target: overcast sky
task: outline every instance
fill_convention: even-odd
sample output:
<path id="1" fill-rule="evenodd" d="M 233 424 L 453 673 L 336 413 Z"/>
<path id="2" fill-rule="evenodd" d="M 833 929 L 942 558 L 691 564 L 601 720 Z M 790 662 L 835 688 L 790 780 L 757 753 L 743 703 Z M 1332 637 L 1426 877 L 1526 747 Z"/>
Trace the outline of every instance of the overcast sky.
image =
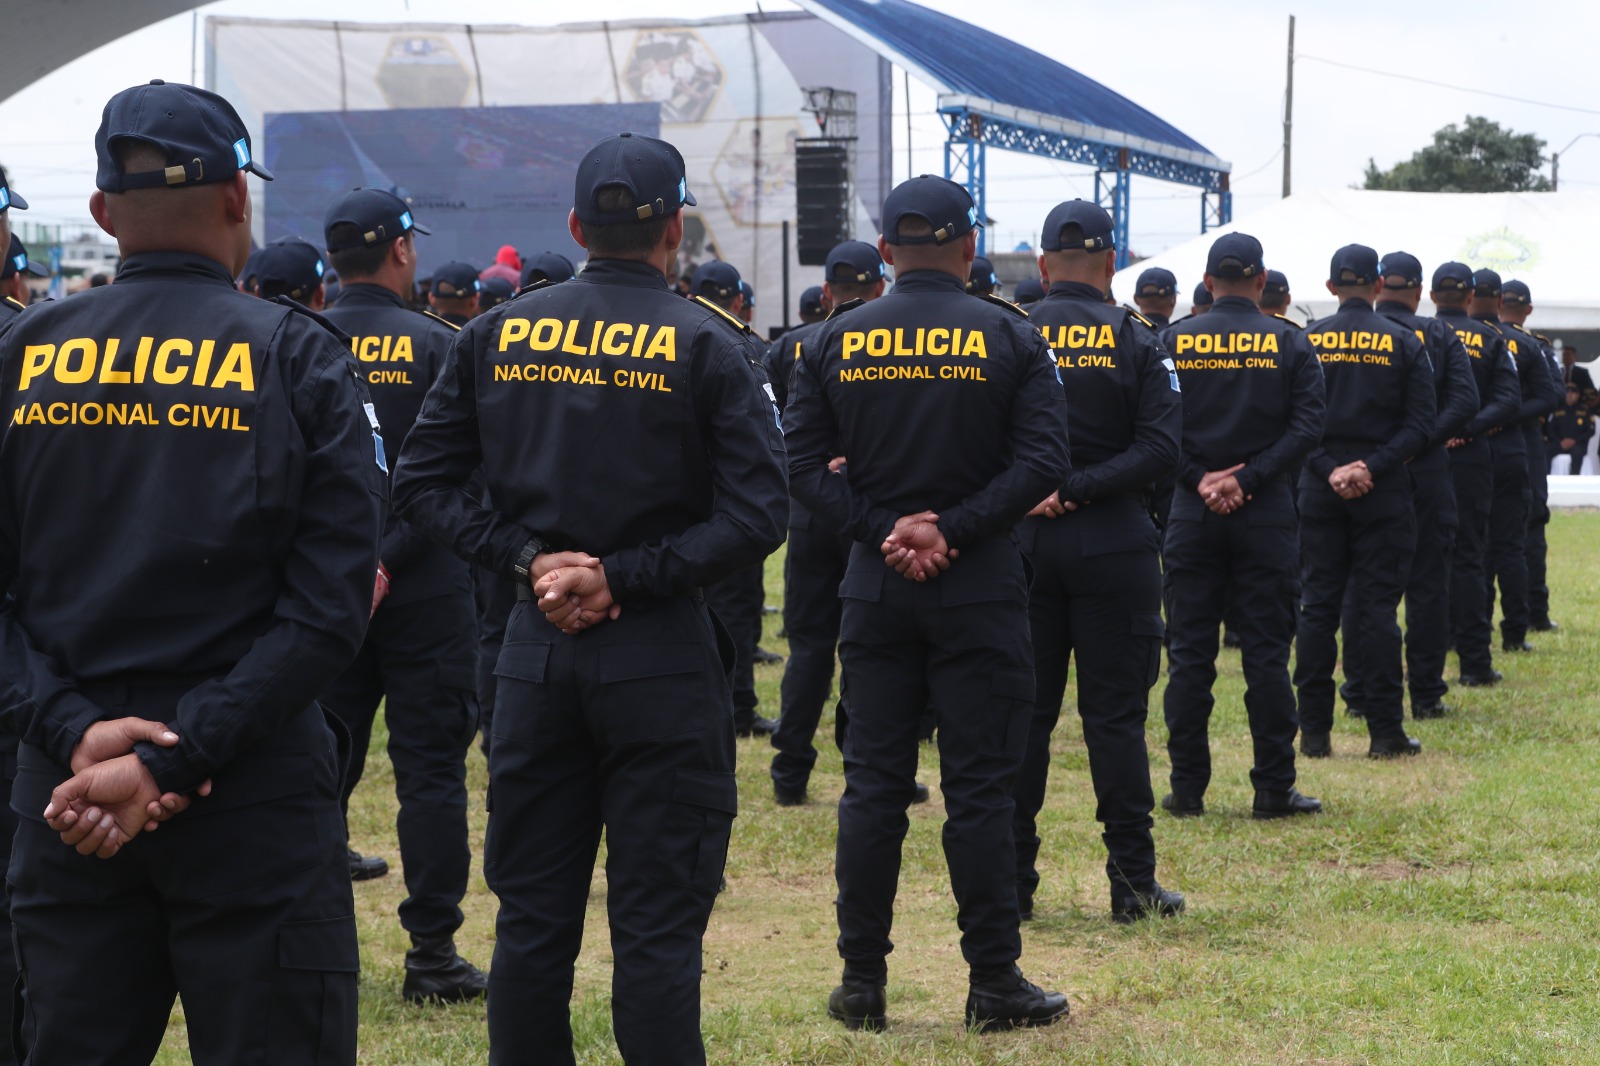
<path id="1" fill-rule="evenodd" d="M 1150 0 L 1135 5 L 1064 0 L 922 0 L 926 5 L 1026 43 L 1151 109 L 1232 164 L 1236 219 L 1280 194 L 1286 17 L 1298 7 L 1293 160 L 1294 189 L 1335 188 L 1358 183 L 1369 156 L 1385 167 L 1407 157 L 1443 125 L 1476 113 L 1541 137 L 1556 151 L 1580 134 L 1600 131 L 1600 95 L 1593 88 L 1600 65 L 1600 4 L 1569 2 L 1465 3 L 1400 7 L 1307 5 L 1261 0 L 1248 4 Z M 86 220 L 94 169 L 93 136 L 104 101 L 118 89 L 156 77 L 186 82 L 192 69 L 192 18 L 172 18 L 92 52 L 0 105 L 0 157 L 33 207 L 27 218 L 49 222 Z M 199 9 L 201 38 L 206 15 L 386 21 L 528 23 L 655 17 L 691 18 L 752 10 L 794 10 L 785 0 L 592 0 L 580 8 L 526 0 L 224 0 Z M 1082 168 L 992 150 L 989 157 L 990 246 L 1002 250 L 1032 239 L 1051 204 L 1092 191 L 1092 173 Z M 1198 233 L 1199 193 L 1187 187 L 1134 179 L 1131 247 L 1151 255 Z M 940 172 L 944 133 L 930 89 L 912 84 L 912 161 L 917 172 Z M 1600 188 L 1600 137 L 1574 144 L 1562 163 L 1562 187 Z M 1328 61 L 1521 98 L 1520 102 L 1333 66 Z M 894 120 L 897 180 L 907 175 L 904 110 Z"/>

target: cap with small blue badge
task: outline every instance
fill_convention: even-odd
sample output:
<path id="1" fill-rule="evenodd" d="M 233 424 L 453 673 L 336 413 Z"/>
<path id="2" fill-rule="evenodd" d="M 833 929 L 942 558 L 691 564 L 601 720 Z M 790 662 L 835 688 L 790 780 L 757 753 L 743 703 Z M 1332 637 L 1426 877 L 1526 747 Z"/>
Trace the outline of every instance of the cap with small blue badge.
<path id="1" fill-rule="evenodd" d="M 965 236 L 980 226 L 977 209 L 968 190 L 954 181 L 940 177 L 925 174 L 904 181 L 890 192 L 883 205 L 883 240 L 892 246 L 924 245 L 928 244 L 943 245 Z M 930 226 L 931 232 L 913 236 L 900 234 L 904 221 L 913 218 L 921 219 Z"/>
<path id="2" fill-rule="evenodd" d="M 595 226 L 654 221 L 675 214 L 684 206 L 697 206 L 697 201 L 687 188 L 684 159 L 677 148 L 664 140 L 629 132 L 625 132 L 601 141 L 585 153 L 575 178 L 574 210 L 580 222 Z M 617 186 L 628 191 L 631 207 L 603 211 L 598 202 L 600 190 Z"/>
<path id="3" fill-rule="evenodd" d="M 330 206 L 324 217 L 324 236 L 329 254 L 359 247 L 369 247 L 395 239 L 412 232 L 428 235 L 432 232 L 413 218 L 409 203 L 393 192 L 384 189 L 358 188 L 344 194 Z M 356 228 L 354 234 L 336 241 L 334 235 L 335 226 L 348 223 Z"/>
<path id="4" fill-rule="evenodd" d="M 1096 252 L 1114 249 L 1114 223 L 1109 214 L 1097 204 L 1079 198 L 1057 204 L 1047 215 L 1041 235 L 1041 249 L 1047 252 L 1072 251 Z"/>
<path id="5" fill-rule="evenodd" d="M 205 89 L 157 80 L 118 92 L 105 106 L 95 140 L 97 157 L 96 188 L 111 194 L 135 189 L 189 186 L 230 180 L 242 170 L 269 181 L 274 175 L 253 158 L 249 134 L 234 107 L 222 97 Z M 163 152 L 167 163 L 163 169 L 127 174 L 116 152 L 127 141 L 143 143 Z"/>

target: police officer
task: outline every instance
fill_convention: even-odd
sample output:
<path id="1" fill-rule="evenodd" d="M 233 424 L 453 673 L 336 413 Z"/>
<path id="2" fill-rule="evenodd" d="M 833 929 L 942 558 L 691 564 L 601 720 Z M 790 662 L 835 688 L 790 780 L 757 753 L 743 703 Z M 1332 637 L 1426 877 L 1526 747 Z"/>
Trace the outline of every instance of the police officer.
<path id="1" fill-rule="evenodd" d="M 516 293 L 516 288 L 506 279 L 495 277 L 485 280 L 480 279 L 477 303 L 477 312 L 481 313 L 510 300 Z"/>
<path id="2" fill-rule="evenodd" d="M 1495 477 L 1491 510 L 1486 592 L 1492 619 L 1495 579 L 1500 583 L 1502 649 L 1508 652 L 1533 651 L 1525 636 L 1531 626 L 1527 553 L 1527 531 L 1534 503 L 1528 456 L 1530 441 L 1538 441 L 1534 449 L 1542 463 L 1543 445 L 1539 434 L 1540 420 L 1554 409 L 1559 400 L 1536 340 L 1500 321 L 1502 281 L 1498 273 L 1488 269 L 1476 271 L 1470 310 L 1472 317 L 1500 334 L 1517 368 L 1521 400 L 1516 416 L 1491 436 Z"/>
<path id="3" fill-rule="evenodd" d="M 1581 388 L 1576 382 L 1564 386 L 1564 404 L 1552 414 L 1549 424 L 1550 439 L 1547 444 L 1547 454 L 1552 465 L 1559 456 L 1569 459 L 1568 474 L 1575 476 L 1580 474 L 1587 443 L 1594 435 L 1594 426 L 1590 411 L 1581 403 Z"/>
<path id="4" fill-rule="evenodd" d="M 755 306 L 755 296 L 753 288 L 747 280 L 740 278 L 739 287 L 742 299 L 742 303 L 739 316 L 747 326 L 752 324 Z"/>
<path id="5" fill-rule="evenodd" d="M 1545 448 L 1545 428 L 1547 421 L 1564 397 L 1564 371 L 1547 337 L 1526 330 L 1526 321 L 1533 311 L 1530 289 L 1524 281 L 1512 280 L 1503 285 L 1501 319 L 1515 332 L 1520 347 L 1531 347 L 1541 355 L 1551 380 L 1549 395 L 1555 400 L 1551 410 L 1537 419 L 1525 422 L 1524 431 L 1528 452 L 1531 500 L 1526 549 L 1529 578 L 1529 629 L 1542 632 L 1556 631 L 1560 626 L 1550 619 L 1549 605 L 1550 595 L 1547 578 L 1547 542 L 1545 528 L 1549 524 L 1548 487 L 1549 464 Z"/>
<path id="6" fill-rule="evenodd" d="M 34 703 L 52 706 L 23 744 L 11 804 L 20 821 L 7 883 L 27 995 L 21 1035 L 36 1065 L 149 1061 L 161 1043 L 180 988 L 191 1056 L 198 1062 L 356 1062 L 358 945 L 338 801 L 336 739 L 315 698 L 357 652 L 371 595 L 384 482 L 376 426 L 362 410 L 363 390 L 339 341 L 300 307 L 244 297 L 232 285 L 249 252 L 251 209 L 246 174 L 267 178 L 237 112 L 221 97 L 189 86 L 151 82 L 113 96 L 97 129 L 96 222 L 116 235 L 124 261 L 117 283 L 18 315 L 0 341 L 0 396 L 11 417 L 0 435 L 0 584 L 16 593 L 2 624 L 58 667 L 54 693 L 22 679 Z M 176 737 L 111 744 L 101 720 L 128 715 L 165 724 Z M 211 794 L 146 838 L 138 836 L 163 792 L 179 807 L 211 781 Z M 97 811 L 115 822 L 81 838 Z"/>
<path id="7" fill-rule="evenodd" d="M 467 324 L 478 311 L 478 298 L 482 288 L 477 268 L 461 261 L 452 261 L 439 266 L 433 273 L 428 292 L 428 303 L 432 313 L 458 329 Z M 496 279 L 509 285 L 504 278 Z"/>
<path id="8" fill-rule="evenodd" d="M 547 251 L 531 257 L 523 266 L 520 276 L 521 290 L 543 282 L 557 284 L 570 280 L 577 275 L 574 266 L 568 257 L 559 253 Z"/>
<path id="9" fill-rule="evenodd" d="M 1455 331 L 1469 358 L 1479 399 L 1478 414 L 1448 444 L 1458 524 L 1450 568 L 1450 596 L 1451 630 L 1460 665 L 1459 683 L 1468 688 L 1498 683 L 1502 676 L 1493 666 L 1491 643 L 1491 609 L 1487 601 L 1487 562 L 1496 461 L 1491 441 L 1500 437 L 1497 427 L 1514 418 L 1521 401 L 1517 370 L 1500 332 L 1470 318 L 1468 312 L 1473 290 L 1473 270 L 1463 263 L 1446 262 L 1434 270 L 1429 297 L 1436 310 L 1436 317 Z"/>
<path id="10" fill-rule="evenodd" d="M 311 244 L 296 237 L 287 237 L 273 242 L 261 249 L 256 258 L 256 274 L 253 294 L 264 299 L 286 297 L 315 311 L 321 312 L 325 306 L 323 282 L 326 266 L 321 252 Z"/>
<path id="11" fill-rule="evenodd" d="M 1145 737 L 1149 690 L 1159 672 L 1162 633 L 1159 537 L 1144 499 L 1150 483 L 1177 467 L 1182 419 L 1177 373 L 1147 321 L 1135 312 L 1102 304 L 1101 288 L 1115 273 L 1112 217 L 1097 204 L 1075 200 L 1056 206 L 1045 219 L 1039 268 L 1052 287 L 1029 317 L 1055 353 L 1072 425 L 1073 469 L 1059 489 L 1031 511 L 1020 530 L 1022 547 L 1034 566 L 1028 611 L 1038 679 L 1027 749 L 1014 793 L 1019 905 L 1025 918 L 1032 916 L 1040 842 L 1034 822 L 1045 801 L 1052 732 L 1060 714 L 1070 660 L 1076 657 L 1077 699 L 1103 831 L 1113 918 L 1121 922 L 1182 911 L 1184 897 L 1157 884 L 1151 813 L 1154 805 Z"/>
<path id="12" fill-rule="evenodd" d="M 387 518 L 380 553 L 380 582 L 365 643 L 358 658 L 323 695 L 323 703 L 346 723 L 355 742 L 342 796 L 346 805 L 363 772 L 374 716 L 383 703 L 399 808 L 397 827 L 408 896 L 399 906 L 400 921 L 410 935 L 403 994 L 410 1001 L 466 999 L 485 993 L 484 974 L 456 953 L 452 936 L 464 921 L 460 907 L 469 873 L 465 755 L 477 728 L 472 606 L 467 566 L 393 513 Z M 412 287 L 416 266 L 415 234 L 429 232 L 414 221 L 408 204 L 387 190 L 361 189 L 343 195 L 330 206 L 324 220 L 326 247 L 345 285 L 326 317 L 351 336 L 351 349 L 370 390 L 377 417 L 392 441 L 403 441 L 415 421 L 428 387 L 439 377 L 456 328 L 431 314 L 409 311 L 402 298 Z M 371 876 L 366 863 L 352 854 L 352 877 Z"/>
<path id="13" fill-rule="evenodd" d="M 1177 280 L 1170 270 L 1153 266 L 1142 272 L 1136 281 L 1133 299 L 1141 315 L 1157 331 L 1165 330 L 1170 324 L 1176 306 Z"/>
<path id="14" fill-rule="evenodd" d="M 1287 666 L 1294 627 L 1297 567 L 1296 514 L 1290 479 L 1321 435 L 1325 401 L 1321 370 L 1302 333 L 1293 323 L 1259 313 L 1257 303 L 1266 278 L 1262 247 L 1254 237 L 1239 232 L 1218 237 L 1209 250 L 1203 287 L 1216 298 L 1209 312 L 1174 323 L 1167 334 L 1182 389 L 1183 423 L 1182 457 L 1164 547 L 1170 678 L 1164 695 L 1172 789 L 1160 806 L 1178 818 L 1201 815 L 1212 772 L 1208 736 L 1220 623 L 1230 602 L 1237 608 L 1247 714 L 1254 747 L 1252 816 L 1267 819 L 1320 812 L 1321 803 L 1297 791 L 1293 742 L 1298 724 Z"/>
<path id="15" fill-rule="evenodd" d="M 755 689 L 754 666 L 758 656 L 764 604 L 764 565 L 752 565 L 705 589 L 707 601 L 733 639 L 737 657 L 733 680 L 734 721 L 736 734 L 741 737 L 771 737 L 778 723 L 758 713 L 759 699 Z M 714 259 L 699 265 L 691 279 L 691 295 L 708 302 L 743 323 L 744 296 L 738 271 L 731 263 Z M 760 366 L 761 376 L 766 376 L 766 351 L 756 347 L 753 335 L 746 328 L 747 357 Z"/>
<path id="16" fill-rule="evenodd" d="M 807 802 L 807 785 L 818 754 L 812 742 L 832 684 L 841 613 L 839 594 L 851 545 L 849 538 L 817 521 L 803 504 L 792 498 L 789 514 L 783 609 L 790 651 L 780 687 L 781 712 L 771 742 L 776 751 L 770 768 L 777 805 L 794 806 Z M 876 247 L 860 241 L 846 241 L 833 248 L 825 260 L 824 298 L 830 306 L 841 308 L 881 297 L 885 286 L 884 263 Z M 799 327 L 775 341 L 769 352 L 769 373 L 781 411 L 787 406 L 790 379 L 803 350 L 821 327 L 821 322 Z"/>
<path id="17" fill-rule="evenodd" d="M 1195 317 L 1206 313 L 1212 309 L 1215 296 L 1205 285 L 1203 280 L 1196 288 L 1193 295 L 1190 313 L 1186 318 Z"/>
<path id="18" fill-rule="evenodd" d="M 1017 283 L 1013 291 L 1013 301 L 1016 305 L 1025 309 L 1044 298 L 1045 293 L 1043 285 L 1040 280 L 1033 278 L 1025 278 Z"/>
<path id="19" fill-rule="evenodd" d="M 30 261 L 24 243 L 13 233 L 9 239 L 9 249 L 4 262 L 0 267 L 0 297 L 24 309 L 30 303 L 31 293 L 27 281 L 29 277 L 41 278 L 48 277 L 49 273 L 38 264 Z"/>
<path id="20" fill-rule="evenodd" d="M 811 286 L 804 290 L 799 298 L 798 313 L 802 326 L 824 321 L 830 308 L 826 300 L 823 286 Z"/>
<path id="21" fill-rule="evenodd" d="M 461 335 L 399 462 L 395 496 L 402 513 L 480 564 L 516 578 L 520 595 L 501 652 L 485 873 L 500 902 L 489 1006 L 490 1063 L 573 1063 L 568 1007 L 597 847 L 605 829 L 615 1038 L 628 1065 L 705 1063 L 699 1024 L 701 942 L 721 876 L 736 802 L 731 702 L 725 674 L 732 661 L 697 590 L 758 562 L 781 543 L 786 499 L 782 440 L 775 412 L 747 360 L 744 324 L 668 288 L 666 275 L 683 236 L 682 205 L 694 206 L 678 150 L 654 138 L 622 133 L 589 149 L 580 165 L 569 228 L 591 258 L 578 280 L 534 290 L 476 320 Z M 481 465 L 494 506 L 486 509 L 465 485 Z"/>
<path id="22" fill-rule="evenodd" d="M 1309 456 L 1300 477 L 1302 600 L 1294 680 L 1299 694 L 1303 754 L 1319 758 L 1331 756 L 1337 630 L 1347 589 L 1353 584 L 1365 715 L 1370 737 L 1370 758 L 1417 754 L 1421 744 L 1404 733 L 1402 639 L 1395 615 L 1407 585 L 1416 539 L 1413 482 L 1407 464 L 1428 445 L 1436 424 L 1434 371 L 1416 331 L 1375 312 L 1372 303 L 1381 288 L 1379 256 L 1365 245 L 1347 245 L 1333 254 L 1327 288 L 1341 302 L 1336 314 L 1309 325 L 1305 334 L 1323 366 L 1328 407 L 1322 442 Z"/>
<path id="23" fill-rule="evenodd" d="M 1450 639 L 1450 568 L 1459 522 L 1447 442 L 1458 439 L 1481 408 L 1470 357 L 1454 329 L 1442 320 L 1418 316 L 1424 273 L 1419 259 L 1402 251 L 1384 255 L 1379 266 L 1382 282 L 1375 309 L 1378 314 L 1412 330 L 1423 343 L 1433 370 L 1436 416 L 1427 446 L 1409 462 L 1416 527 L 1416 547 L 1405 592 L 1405 673 L 1415 720 L 1441 717 L 1450 710 L 1442 699 L 1450 689 L 1443 676 Z M 1357 586 L 1353 581 L 1344 601 L 1343 662 L 1347 685 L 1341 689 L 1353 706 L 1364 708 L 1361 653 L 1361 622 L 1355 608 Z"/>
<path id="24" fill-rule="evenodd" d="M 1028 510 L 1061 484 L 1068 470 L 1065 404 L 1050 350 L 1013 304 L 963 295 L 976 246 L 977 211 L 965 188 L 941 178 L 923 175 L 896 186 L 885 201 L 879 252 L 897 270 L 894 289 L 881 299 L 833 317 L 803 347 L 786 414 L 792 492 L 821 522 L 855 540 L 843 581 L 840 659 L 850 692 L 851 720 L 844 748 L 846 788 L 839 812 L 837 879 L 843 982 L 829 997 L 829 1014 L 852 1028 L 883 1026 L 890 923 L 917 762 L 919 721 L 929 705 L 936 711 L 946 818 L 944 839 L 971 982 L 966 1014 L 969 1025 L 989 1028 L 1050 1021 L 1067 1013 L 1066 997 L 1032 986 L 1015 965 L 1021 951 L 1010 789 L 1023 754 L 1034 691 L 1023 563 L 1012 530 Z M 828 465 L 839 453 L 849 457 L 846 477 L 834 477 Z"/>
<path id="25" fill-rule="evenodd" d="M 1293 321 L 1285 315 L 1292 299 L 1288 280 L 1282 272 L 1270 269 L 1267 274 L 1267 280 L 1262 292 L 1259 307 L 1263 313 Z"/>
<path id="26" fill-rule="evenodd" d="M 966 285 L 966 290 L 970 295 L 981 296 L 996 294 L 1000 284 L 998 277 L 990 260 L 982 256 L 977 256 L 972 260 Z"/>

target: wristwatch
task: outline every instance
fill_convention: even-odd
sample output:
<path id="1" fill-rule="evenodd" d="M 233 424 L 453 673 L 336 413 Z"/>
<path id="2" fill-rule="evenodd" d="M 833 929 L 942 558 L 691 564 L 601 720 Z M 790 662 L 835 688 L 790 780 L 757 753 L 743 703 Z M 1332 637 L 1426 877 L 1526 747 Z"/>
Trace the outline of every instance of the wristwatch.
<path id="1" fill-rule="evenodd" d="M 529 582 L 531 567 L 536 556 L 548 550 L 548 545 L 537 537 L 531 537 L 523 547 L 516 558 L 512 567 L 515 577 L 522 582 Z"/>

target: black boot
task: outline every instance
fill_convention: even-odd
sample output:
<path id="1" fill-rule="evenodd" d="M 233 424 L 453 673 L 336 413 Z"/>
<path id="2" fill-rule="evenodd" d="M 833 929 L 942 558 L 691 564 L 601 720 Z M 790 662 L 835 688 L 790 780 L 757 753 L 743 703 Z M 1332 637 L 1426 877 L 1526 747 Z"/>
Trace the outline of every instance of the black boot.
<path id="1" fill-rule="evenodd" d="M 1045 991 L 1025 979 L 1017 966 L 1013 965 L 994 975 L 973 973 L 966 1008 L 966 1025 L 987 1032 L 1036 1025 L 1047 1025 L 1069 1013 L 1067 998 L 1059 993 Z"/>
<path id="2" fill-rule="evenodd" d="M 1320 813 L 1323 808 L 1320 800 L 1300 793 L 1292 787 L 1285 791 L 1269 790 L 1256 790 L 1251 816 L 1257 820 L 1268 820 Z"/>
<path id="3" fill-rule="evenodd" d="M 886 995 L 884 979 L 866 977 L 852 973 L 847 966 L 841 984 L 834 989 L 828 999 L 827 1012 L 830 1017 L 841 1022 L 850 1030 L 882 1031 L 886 1025 Z"/>
<path id="4" fill-rule="evenodd" d="M 1327 733 L 1309 733 L 1302 731 L 1300 751 L 1302 755 L 1308 758 L 1332 758 L 1333 751 L 1331 743 L 1331 735 Z"/>
<path id="5" fill-rule="evenodd" d="M 414 939 L 412 948 L 406 954 L 403 996 L 409 1002 L 459 1002 L 486 996 L 487 978 L 483 972 L 459 955 L 450 937 L 427 940 Z"/>
<path id="6" fill-rule="evenodd" d="M 1113 892 L 1111 916 L 1114 923 L 1127 925 L 1148 917 L 1172 917 L 1183 912 L 1186 905 L 1185 897 L 1180 893 L 1164 889 L 1158 884 L 1154 884 L 1151 890 L 1143 892 L 1126 893 L 1119 895 Z"/>
<path id="7" fill-rule="evenodd" d="M 383 877 L 390 871 L 386 860 L 380 857 L 367 857 L 347 847 L 350 875 L 352 882 L 361 881 Z"/>

